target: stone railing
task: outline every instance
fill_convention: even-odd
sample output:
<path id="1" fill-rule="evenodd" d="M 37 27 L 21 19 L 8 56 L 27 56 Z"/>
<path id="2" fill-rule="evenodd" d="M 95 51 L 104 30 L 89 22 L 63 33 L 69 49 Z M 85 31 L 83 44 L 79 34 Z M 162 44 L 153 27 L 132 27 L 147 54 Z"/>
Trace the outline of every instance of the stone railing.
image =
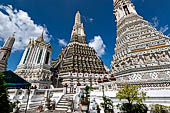
<path id="1" fill-rule="evenodd" d="M 63 94 L 64 96 L 64 89 L 62 88 L 57 88 L 55 89 L 30 89 L 30 95 L 28 89 L 10 89 L 8 90 L 9 98 L 10 101 L 13 102 L 17 100 L 20 101 L 20 108 L 21 110 L 25 110 L 27 102 L 28 100 L 28 104 L 27 108 L 29 111 L 29 109 L 33 110 L 38 108 L 40 105 L 44 105 L 42 106 L 45 107 L 45 99 L 47 95 L 48 92 L 51 96 L 50 100 L 53 101 L 57 102 L 55 103 L 57 104 L 62 96 Z M 28 93 L 29 95 L 29 99 L 28 98 Z"/>

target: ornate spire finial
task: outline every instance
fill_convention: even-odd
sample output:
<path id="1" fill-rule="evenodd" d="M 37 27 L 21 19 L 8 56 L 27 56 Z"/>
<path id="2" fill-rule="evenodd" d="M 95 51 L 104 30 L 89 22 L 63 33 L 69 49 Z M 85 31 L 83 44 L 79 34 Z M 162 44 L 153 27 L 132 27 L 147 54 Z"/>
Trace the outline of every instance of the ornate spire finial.
<path id="1" fill-rule="evenodd" d="M 81 19 L 80 12 L 78 10 L 75 17 L 75 24 L 81 24 Z"/>
<path id="2" fill-rule="evenodd" d="M 32 41 L 30 37 L 30 40 L 28 44 L 29 45 L 30 45 Z"/>
<path id="3" fill-rule="evenodd" d="M 41 35 L 39 38 L 38 37 L 36 41 L 43 42 L 44 42 L 43 33 L 44 35 L 44 28 Z"/>
<path id="4" fill-rule="evenodd" d="M 43 38 L 44 31 L 44 27 L 41 35 Z"/>
<path id="5" fill-rule="evenodd" d="M 13 38 L 15 38 L 15 33 L 17 32 L 13 32 L 12 37 Z"/>

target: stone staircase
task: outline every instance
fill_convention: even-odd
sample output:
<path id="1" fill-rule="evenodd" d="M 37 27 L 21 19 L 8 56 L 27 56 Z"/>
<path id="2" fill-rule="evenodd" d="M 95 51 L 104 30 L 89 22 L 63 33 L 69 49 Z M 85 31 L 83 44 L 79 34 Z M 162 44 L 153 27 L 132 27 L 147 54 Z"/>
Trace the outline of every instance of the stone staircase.
<path id="1" fill-rule="evenodd" d="M 62 96 L 60 100 L 56 106 L 56 110 L 59 111 L 67 111 L 69 106 L 69 104 L 68 106 L 69 100 L 67 99 L 72 99 L 74 95 L 75 94 L 66 94 Z"/>

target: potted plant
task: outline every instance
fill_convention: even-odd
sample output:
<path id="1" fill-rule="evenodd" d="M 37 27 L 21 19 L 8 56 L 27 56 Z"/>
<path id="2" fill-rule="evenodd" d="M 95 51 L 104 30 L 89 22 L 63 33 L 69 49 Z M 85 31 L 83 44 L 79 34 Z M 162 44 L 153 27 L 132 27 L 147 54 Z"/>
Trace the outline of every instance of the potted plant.
<path id="1" fill-rule="evenodd" d="M 21 102 L 17 100 L 15 102 L 11 103 L 12 109 L 13 109 L 13 113 L 18 113 L 20 108 L 19 108 L 18 104 Z"/>
<path id="2" fill-rule="evenodd" d="M 111 103 L 113 103 L 111 99 L 106 97 L 107 96 L 103 96 L 103 102 L 101 103 L 101 107 L 103 107 L 105 113 L 113 113 L 113 104 Z"/>
<path id="3" fill-rule="evenodd" d="M 50 110 L 50 103 L 51 101 L 49 97 L 46 97 L 46 100 L 45 105 L 48 110 Z"/>
<path id="4" fill-rule="evenodd" d="M 36 112 L 42 112 L 43 110 L 43 108 L 42 101 L 40 105 L 37 109 Z"/>
<path id="5" fill-rule="evenodd" d="M 82 111 L 87 111 L 88 110 L 90 101 L 89 100 L 90 94 L 90 90 L 92 90 L 92 87 L 90 86 L 86 86 L 84 89 L 84 93 L 81 97 L 81 107 Z"/>
<path id="6" fill-rule="evenodd" d="M 50 110 L 52 106 L 51 105 L 51 99 L 52 95 L 50 93 L 48 89 L 45 102 L 45 108 L 46 106 L 45 111 L 46 111 Z"/>
<path id="7" fill-rule="evenodd" d="M 88 109 L 89 104 L 90 102 L 84 99 L 84 100 L 81 101 L 81 107 L 82 111 L 87 111 Z"/>

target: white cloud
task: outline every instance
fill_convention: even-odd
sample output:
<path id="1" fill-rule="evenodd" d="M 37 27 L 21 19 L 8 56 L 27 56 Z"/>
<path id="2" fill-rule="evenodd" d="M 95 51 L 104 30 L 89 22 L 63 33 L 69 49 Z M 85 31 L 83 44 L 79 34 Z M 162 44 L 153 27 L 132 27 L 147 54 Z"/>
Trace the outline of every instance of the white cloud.
<path id="1" fill-rule="evenodd" d="M 94 39 L 89 42 L 89 46 L 94 48 L 97 53 L 97 55 L 101 57 L 101 56 L 105 54 L 105 50 L 106 46 L 103 41 L 101 37 L 102 36 L 95 36 Z"/>
<path id="2" fill-rule="evenodd" d="M 23 50 L 28 43 L 30 39 L 30 38 L 35 39 L 40 36 L 44 28 L 45 31 L 44 34 L 44 38 L 47 42 L 51 39 L 49 38 L 48 37 L 48 33 L 47 29 L 42 26 L 35 24 L 33 20 L 29 17 L 28 13 L 23 11 L 24 10 L 19 10 L 15 9 L 10 5 L 6 6 L 0 5 L 0 39 L 1 39 L 5 40 L 15 32 L 15 42 L 13 47 L 13 51 L 19 50 Z"/>
<path id="3" fill-rule="evenodd" d="M 66 39 L 58 39 L 58 41 L 60 45 L 65 47 L 67 44 L 68 43 L 64 40 Z"/>
<path id="4" fill-rule="evenodd" d="M 159 25 L 159 21 L 157 17 L 156 16 L 152 18 L 153 23 L 151 23 L 153 27 L 158 27 Z"/>
<path id="5" fill-rule="evenodd" d="M 166 36 L 170 36 L 170 32 L 169 34 Z"/>
<path id="6" fill-rule="evenodd" d="M 161 27 L 159 31 L 163 33 L 165 33 L 169 28 L 169 26 L 167 25 L 163 26 L 165 27 Z"/>
<path id="7" fill-rule="evenodd" d="M 158 16 L 157 18 L 156 16 L 152 18 L 152 23 L 151 21 L 152 26 L 156 28 L 156 27 L 159 28 L 161 29 L 159 31 L 163 33 L 165 33 L 169 28 L 169 26 L 167 25 L 160 27 L 159 25 L 159 21 Z"/>
<path id="8" fill-rule="evenodd" d="M 92 22 L 95 20 L 93 18 L 89 18 L 89 21 Z"/>
<path id="9" fill-rule="evenodd" d="M 94 18 L 90 17 L 90 18 L 86 16 L 82 16 L 85 22 L 90 23 L 88 22 L 92 23 L 94 20 Z"/>

